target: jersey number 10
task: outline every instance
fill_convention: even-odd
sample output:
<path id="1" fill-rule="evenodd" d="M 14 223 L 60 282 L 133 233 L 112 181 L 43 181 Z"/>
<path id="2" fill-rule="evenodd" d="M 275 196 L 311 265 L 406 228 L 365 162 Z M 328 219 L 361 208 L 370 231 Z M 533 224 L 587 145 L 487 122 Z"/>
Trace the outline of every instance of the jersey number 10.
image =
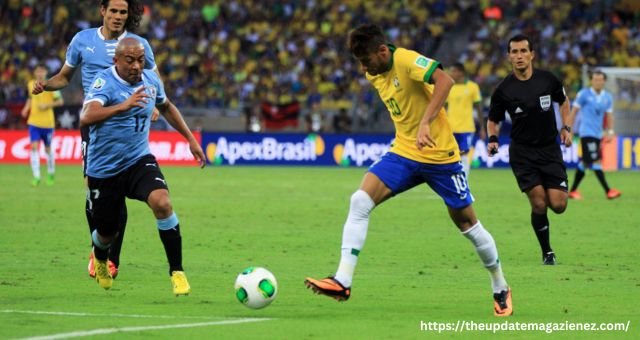
<path id="1" fill-rule="evenodd" d="M 392 115 L 396 116 L 400 116 L 401 115 L 401 111 L 399 106 L 396 100 L 393 97 L 385 101 L 386 104 Z"/>

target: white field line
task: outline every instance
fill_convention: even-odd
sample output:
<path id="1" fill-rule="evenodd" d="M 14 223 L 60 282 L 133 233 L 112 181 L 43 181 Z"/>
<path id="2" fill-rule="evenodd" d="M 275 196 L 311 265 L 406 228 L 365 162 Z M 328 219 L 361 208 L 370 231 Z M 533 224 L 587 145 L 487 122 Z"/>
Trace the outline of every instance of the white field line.
<path id="1" fill-rule="evenodd" d="M 170 319 L 183 319 L 187 318 L 198 319 L 214 319 L 213 317 L 195 316 L 182 316 L 160 315 L 151 315 L 129 314 L 120 314 L 116 313 L 104 314 L 94 313 L 72 312 L 41 311 L 25 310 L 0 310 L 1 313 L 18 314 L 35 314 L 46 315 L 67 316 L 90 317 L 117 317 L 140 318 L 147 318 Z"/>
<path id="2" fill-rule="evenodd" d="M 22 339 L 37 340 L 64 339 L 68 338 L 83 337 L 96 335 L 100 335 L 116 333 L 133 332 L 167 329 L 201 327 L 222 325 L 237 324 L 272 320 L 268 318 L 246 318 L 244 319 L 226 320 L 194 323 L 167 325 L 143 326 L 115 328 L 106 328 L 83 331 L 78 331 L 72 332 L 30 337 Z"/>

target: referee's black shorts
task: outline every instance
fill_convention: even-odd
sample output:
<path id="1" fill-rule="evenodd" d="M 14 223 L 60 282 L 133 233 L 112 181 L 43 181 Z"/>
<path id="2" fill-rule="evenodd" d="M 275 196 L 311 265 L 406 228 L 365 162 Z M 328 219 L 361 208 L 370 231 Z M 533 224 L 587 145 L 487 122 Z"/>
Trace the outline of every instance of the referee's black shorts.
<path id="1" fill-rule="evenodd" d="M 510 164 L 517 181 L 519 188 L 523 193 L 538 185 L 542 185 L 546 189 L 552 188 L 564 191 L 568 191 L 568 179 L 566 169 L 561 150 L 559 145 L 554 143 L 543 147 L 533 147 L 511 143 L 509 150 Z"/>

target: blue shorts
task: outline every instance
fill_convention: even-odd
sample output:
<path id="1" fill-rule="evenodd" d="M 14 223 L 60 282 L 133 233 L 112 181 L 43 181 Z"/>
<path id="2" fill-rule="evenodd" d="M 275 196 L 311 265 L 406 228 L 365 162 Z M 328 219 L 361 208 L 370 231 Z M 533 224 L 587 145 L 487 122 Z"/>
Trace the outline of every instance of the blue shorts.
<path id="1" fill-rule="evenodd" d="M 37 142 L 41 140 L 43 141 L 45 146 L 50 147 L 53 136 L 54 128 L 42 128 L 31 125 L 28 125 L 29 134 L 31 143 Z"/>
<path id="2" fill-rule="evenodd" d="M 445 164 L 432 164 L 422 163 L 405 158 L 391 152 L 387 152 L 380 160 L 370 166 L 368 171 L 374 174 L 396 195 L 423 183 L 428 184 L 444 201 L 448 207 L 456 209 L 461 209 L 473 203 L 474 199 L 469 189 L 463 168 L 460 162 Z"/>
<path id="3" fill-rule="evenodd" d="M 461 153 L 468 152 L 472 143 L 473 138 L 474 134 L 472 133 L 453 133 L 454 137 L 459 147 L 459 149 Z"/>

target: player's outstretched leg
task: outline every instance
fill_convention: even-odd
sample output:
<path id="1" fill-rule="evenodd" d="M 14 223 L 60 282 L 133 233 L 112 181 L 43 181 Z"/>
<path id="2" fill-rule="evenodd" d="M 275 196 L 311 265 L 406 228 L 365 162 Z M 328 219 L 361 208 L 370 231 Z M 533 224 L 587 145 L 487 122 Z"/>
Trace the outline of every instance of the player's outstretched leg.
<path id="1" fill-rule="evenodd" d="M 359 254 L 365 242 L 368 228 L 369 216 L 375 205 L 374 200 L 363 190 L 358 190 L 351 196 L 349 213 L 343 229 L 343 233 L 340 263 L 336 275 L 319 280 L 311 278 L 306 278 L 305 285 L 316 293 L 328 296 L 340 301 L 344 301 L 348 299 L 350 295 L 353 276 L 358 259 Z"/>
<path id="2" fill-rule="evenodd" d="M 494 316 L 509 316 L 513 314 L 513 309 L 511 299 L 511 291 L 504 277 L 498 255 L 497 247 L 493 238 L 489 232 L 485 229 L 478 220 L 472 227 L 462 232 L 465 237 L 471 241 L 475 248 L 477 253 L 486 269 L 488 270 L 491 280 L 494 304 Z"/>
<path id="3" fill-rule="evenodd" d="M 182 247 L 179 220 L 178 222 L 177 214 L 173 213 L 167 218 L 157 220 L 157 225 L 159 230 L 159 234 L 164 247 L 169 264 L 169 271 L 173 288 L 173 293 L 176 295 L 188 295 L 191 289 L 183 270 L 182 263 Z"/>

